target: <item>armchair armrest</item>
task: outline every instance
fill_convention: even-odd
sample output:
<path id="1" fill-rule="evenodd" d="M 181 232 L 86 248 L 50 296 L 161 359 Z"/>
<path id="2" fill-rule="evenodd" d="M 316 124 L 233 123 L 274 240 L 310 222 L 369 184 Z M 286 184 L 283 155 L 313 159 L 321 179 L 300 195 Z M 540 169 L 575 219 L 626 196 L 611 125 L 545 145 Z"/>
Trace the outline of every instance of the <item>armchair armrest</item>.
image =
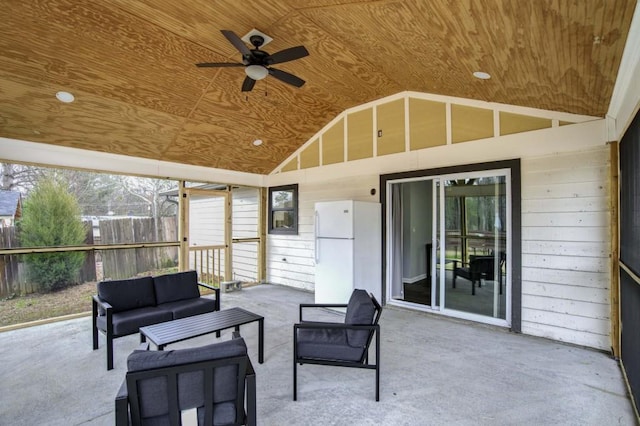
<path id="1" fill-rule="evenodd" d="M 303 321 L 302 316 L 303 308 L 347 308 L 348 304 L 300 304 L 299 307 L 299 321 L 301 322 Z"/>
<path id="2" fill-rule="evenodd" d="M 219 311 L 220 309 L 220 288 L 217 288 L 204 283 L 198 282 L 197 284 L 202 287 L 206 288 L 215 292 L 216 306 L 216 310 Z"/>
<path id="3" fill-rule="evenodd" d="M 93 306 L 96 307 L 100 307 L 106 311 L 107 310 L 111 310 L 112 306 L 106 301 L 102 299 L 97 294 L 92 296 Z"/>
<path id="4" fill-rule="evenodd" d="M 113 335 L 113 327 L 112 323 L 113 311 L 113 307 L 109 303 L 102 299 L 97 294 L 92 296 L 92 330 L 93 348 L 94 350 L 98 349 L 98 330 L 97 317 L 100 313 L 100 309 L 104 310 L 106 316 L 107 326 L 107 330 L 106 330 L 108 338 Z"/>
<path id="5" fill-rule="evenodd" d="M 126 382 L 126 378 L 122 383 L 119 389 L 115 399 L 115 422 L 116 426 L 129 426 L 128 401 L 128 392 Z"/>

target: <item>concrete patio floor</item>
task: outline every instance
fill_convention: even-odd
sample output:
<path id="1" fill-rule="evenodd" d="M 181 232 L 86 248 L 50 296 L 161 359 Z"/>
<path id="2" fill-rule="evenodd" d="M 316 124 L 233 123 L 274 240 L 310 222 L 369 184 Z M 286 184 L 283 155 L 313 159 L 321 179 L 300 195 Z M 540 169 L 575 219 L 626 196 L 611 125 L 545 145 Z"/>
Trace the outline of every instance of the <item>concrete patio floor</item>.
<path id="1" fill-rule="evenodd" d="M 313 294 L 281 286 L 261 285 L 222 295 L 222 308 L 239 306 L 265 316 L 265 364 L 257 363 L 257 323 L 242 326 L 241 333 L 246 340 L 257 377 L 258 425 L 636 425 L 636 420 L 618 363 L 607 354 L 543 339 L 515 334 L 501 329 L 393 307 L 385 307 L 381 319 L 381 402 L 375 402 L 375 371 L 308 365 L 299 366 L 298 402 L 292 402 L 292 324 L 297 321 L 299 303 L 313 303 Z M 70 320 L 0 333 L 0 425 L 114 425 L 114 397 L 125 375 L 127 355 L 138 346 L 138 334 L 114 340 L 114 370 L 106 371 L 106 340 L 100 335 L 100 349 L 93 352 L 91 341 L 91 317 Z M 167 349 L 203 345 L 215 340 L 214 334 L 171 345 Z M 231 338 L 228 330 L 220 339 Z M 337 317 L 333 312 L 322 315 Z"/>

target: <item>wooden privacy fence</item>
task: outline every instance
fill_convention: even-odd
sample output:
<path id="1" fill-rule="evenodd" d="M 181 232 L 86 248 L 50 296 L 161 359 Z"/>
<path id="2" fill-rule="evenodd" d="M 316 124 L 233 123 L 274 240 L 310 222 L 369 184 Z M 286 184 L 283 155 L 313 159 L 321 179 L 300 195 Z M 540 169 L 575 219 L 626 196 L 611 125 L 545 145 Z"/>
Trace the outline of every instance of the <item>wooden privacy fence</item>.
<path id="1" fill-rule="evenodd" d="M 100 251 L 103 279 L 118 279 L 129 278 L 144 273 L 164 268 L 178 266 L 178 247 L 154 247 L 152 248 L 144 248 L 109 250 Z M 150 218 L 130 218 L 103 220 L 99 221 L 100 243 L 105 245 L 112 244 L 140 243 L 164 241 L 177 241 L 177 224 L 176 217 L 163 217 L 158 219 Z"/>
<path id="2" fill-rule="evenodd" d="M 121 279 L 164 268 L 177 266 L 178 254 L 178 247 L 153 247 L 145 248 L 85 251 L 85 259 L 77 278 L 78 283 L 90 282 L 99 279 Z M 126 218 L 100 221 L 97 229 L 93 229 L 91 221 L 84 221 L 87 232 L 84 245 L 140 243 L 177 240 L 177 222 L 175 217 L 167 217 L 156 220 L 152 218 Z M 40 290 L 27 279 L 27 266 L 25 262 L 24 254 L 16 255 L 0 255 L 0 299 L 15 295 L 32 293 Z M 0 247 L 6 249 L 21 248 L 15 227 L 0 227 Z M 98 230 L 100 237 L 94 240 L 94 234 L 98 235 Z"/>
<path id="3" fill-rule="evenodd" d="M 39 290 L 36 284 L 30 282 L 27 278 L 27 267 L 25 262 L 24 255 L 0 255 L 0 298 L 5 298 L 14 295 L 26 294 L 35 292 Z M 96 264 L 94 252 L 86 251 L 83 264 L 77 275 L 76 280 L 78 283 L 82 283 L 96 280 Z M 0 227 L 0 247 L 5 248 L 20 248 L 16 228 L 12 226 L 10 227 Z M 93 232 L 92 228 L 91 221 L 83 221 L 86 231 L 84 244 L 90 245 L 94 244 Z"/>

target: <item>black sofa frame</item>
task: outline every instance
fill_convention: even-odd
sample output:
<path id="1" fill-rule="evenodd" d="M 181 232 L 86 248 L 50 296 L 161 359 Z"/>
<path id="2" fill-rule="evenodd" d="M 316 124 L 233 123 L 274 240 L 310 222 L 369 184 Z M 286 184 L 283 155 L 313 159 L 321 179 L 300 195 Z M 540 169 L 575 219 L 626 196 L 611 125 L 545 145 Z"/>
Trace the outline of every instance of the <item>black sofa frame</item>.
<path id="1" fill-rule="evenodd" d="M 121 335 L 114 335 L 113 324 L 113 308 L 109 303 L 103 300 L 97 295 L 92 295 L 92 318 L 93 350 L 97 350 L 99 346 L 98 331 L 102 332 L 105 335 L 107 343 L 107 370 L 113 370 L 113 340 L 116 338 L 125 336 L 125 334 Z M 198 286 L 206 288 L 215 292 L 215 310 L 220 311 L 220 289 L 198 282 Z M 97 321 L 99 310 L 99 308 L 105 310 L 106 320 L 106 332 L 98 328 Z M 134 334 L 137 332 L 135 332 L 126 335 Z"/>

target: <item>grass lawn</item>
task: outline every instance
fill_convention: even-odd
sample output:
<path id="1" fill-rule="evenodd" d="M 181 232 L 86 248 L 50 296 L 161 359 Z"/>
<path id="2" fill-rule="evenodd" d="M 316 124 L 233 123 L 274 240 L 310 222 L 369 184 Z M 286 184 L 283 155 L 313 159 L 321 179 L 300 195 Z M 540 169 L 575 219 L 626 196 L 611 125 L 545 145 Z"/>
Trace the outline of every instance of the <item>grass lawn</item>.
<path id="1" fill-rule="evenodd" d="M 18 296 L 8 299 L 0 299 L 0 327 L 56 317 L 66 315 L 92 311 L 91 297 L 97 293 L 96 282 L 89 282 L 70 287 L 55 292 L 44 294 L 31 294 L 23 296 Z M 174 268 L 154 272 L 155 276 L 164 273 L 175 272 Z M 200 292 L 203 296 L 214 292 L 201 287 Z"/>
<path id="2" fill-rule="evenodd" d="M 96 282 L 88 282 L 58 291 L 45 294 L 33 294 L 0 300 L 0 327 L 44 319 L 71 314 L 91 311 L 91 296 L 96 293 Z"/>

